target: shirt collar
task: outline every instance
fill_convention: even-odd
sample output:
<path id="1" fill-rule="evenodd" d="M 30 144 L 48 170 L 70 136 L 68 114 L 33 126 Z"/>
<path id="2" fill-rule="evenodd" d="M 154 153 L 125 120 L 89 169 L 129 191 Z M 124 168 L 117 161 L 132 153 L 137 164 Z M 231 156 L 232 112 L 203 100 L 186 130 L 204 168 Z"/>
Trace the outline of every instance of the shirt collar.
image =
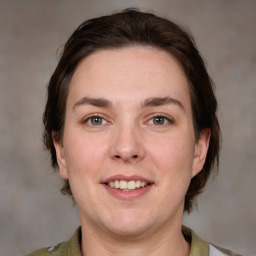
<path id="1" fill-rule="evenodd" d="M 185 236 L 189 238 L 191 242 L 191 248 L 189 256 L 202 256 L 209 255 L 209 247 L 208 243 L 202 240 L 190 229 L 188 227 L 182 226 L 182 231 L 184 235 Z M 66 249 L 67 255 L 80 256 L 82 256 L 81 251 L 80 245 L 81 241 L 81 227 L 79 227 L 75 232 L 71 239 L 67 242 L 67 246 Z"/>

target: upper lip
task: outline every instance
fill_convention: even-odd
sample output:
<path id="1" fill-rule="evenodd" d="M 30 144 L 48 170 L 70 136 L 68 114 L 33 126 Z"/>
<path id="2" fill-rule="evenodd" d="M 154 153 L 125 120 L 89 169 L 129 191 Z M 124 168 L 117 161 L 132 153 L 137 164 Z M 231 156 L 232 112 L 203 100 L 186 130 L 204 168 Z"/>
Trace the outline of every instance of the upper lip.
<path id="1" fill-rule="evenodd" d="M 137 181 L 137 180 L 146 182 L 147 183 L 153 183 L 153 181 L 138 175 L 127 176 L 119 174 L 120 175 L 116 175 L 109 177 L 102 182 L 103 183 L 108 183 L 112 181 L 119 180 L 123 180 L 128 182 L 129 181 Z"/>

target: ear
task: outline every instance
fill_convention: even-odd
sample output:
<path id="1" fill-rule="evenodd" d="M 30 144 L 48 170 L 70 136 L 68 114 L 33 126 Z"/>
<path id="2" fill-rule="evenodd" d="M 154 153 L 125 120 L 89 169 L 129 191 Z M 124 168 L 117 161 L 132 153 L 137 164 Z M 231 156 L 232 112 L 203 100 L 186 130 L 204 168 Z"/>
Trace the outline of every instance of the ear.
<path id="1" fill-rule="evenodd" d="M 61 140 L 57 139 L 57 134 L 54 130 L 52 133 L 52 137 L 56 153 L 57 160 L 59 168 L 59 171 L 62 178 L 67 179 L 68 179 L 68 175 L 66 165 L 66 163 L 64 151 L 64 146 Z"/>
<path id="2" fill-rule="evenodd" d="M 204 165 L 206 158 L 208 150 L 209 145 L 210 137 L 211 132 L 210 129 L 205 129 L 205 130 L 201 132 L 200 136 L 195 145 L 194 157 L 193 162 L 193 168 L 192 177 L 193 177 L 199 173 L 202 169 Z"/>

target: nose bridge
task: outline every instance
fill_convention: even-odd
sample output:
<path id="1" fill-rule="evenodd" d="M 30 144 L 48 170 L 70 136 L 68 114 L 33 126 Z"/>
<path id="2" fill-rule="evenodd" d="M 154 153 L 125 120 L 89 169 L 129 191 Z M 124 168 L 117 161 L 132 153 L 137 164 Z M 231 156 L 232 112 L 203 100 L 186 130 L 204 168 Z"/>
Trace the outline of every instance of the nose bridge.
<path id="1" fill-rule="evenodd" d="M 121 159 L 124 161 L 132 161 L 136 160 L 141 159 L 144 155 L 143 145 L 141 139 L 141 133 L 140 128 L 135 122 L 127 121 L 128 120 L 121 122 L 115 128 L 114 133 L 115 133 L 113 137 L 111 151 L 112 156 L 116 159 Z"/>

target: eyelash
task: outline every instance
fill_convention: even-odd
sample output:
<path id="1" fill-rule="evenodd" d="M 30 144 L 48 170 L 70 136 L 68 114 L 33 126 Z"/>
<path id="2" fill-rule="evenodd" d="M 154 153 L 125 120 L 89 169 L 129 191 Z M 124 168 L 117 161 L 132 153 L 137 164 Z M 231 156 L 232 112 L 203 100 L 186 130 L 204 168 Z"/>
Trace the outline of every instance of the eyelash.
<path id="1" fill-rule="evenodd" d="M 150 125 L 157 126 L 165 126 L 169 124 L 173 124 L 174 122 L 174 120 L 170 118 L 160 114 L 158 114 L 153 116 L 146 122 L 150 124 Z M 85 118 L 82 122 L 84 124 L 86 124 L 90 126 L 98 126 L 107 124 L 108 122 L 105 118 L 100 115 L 96 114 L 94 114 L 90 116 Z M 158 124 L 154 123 L 154 119 L 157 119 L 155 118 L 159 118 L 163 119 L 164 123 L 160 124 L 162 123 Z M 102 121 L 101 122 L 100 124 L 93 124 L 92 121 L 94 118 L 98 118 Z M 149 122 L 152 120 L 152 123 Z"/>
<path id="2" fill-rule="evenodd" d="M 95 114 L 93 115 L 92 115 L 86 118 L 81 122 L 84 124 L 86 124 L 92 126 L 98 126 L 103 125 L 108 123 L 105 118 L 100 115 Z M 101 119 L 102 123 L 103 121 L 104 123 L 97 124 L 93 124 L 92 121 L 94 118 L 98 118 Z M 90 120 L 90 125 L 89 123 Z"/>
<path id="3" fill-rule="evenodd" d="M 157 118 L 162 118 L 164 119 L 164 123 L 162 124 L 157 124 L 153 123 L 150 125 L 160 126 L 164 126 L 169 124 L 173 124 L 174 123 L 173 119 L 170 118 L 163 115 L 158 114 L 154 116 L 149 119 L 148 124 L 150 121 L 151 120 L 154 122 L 153 120 Z"/>

